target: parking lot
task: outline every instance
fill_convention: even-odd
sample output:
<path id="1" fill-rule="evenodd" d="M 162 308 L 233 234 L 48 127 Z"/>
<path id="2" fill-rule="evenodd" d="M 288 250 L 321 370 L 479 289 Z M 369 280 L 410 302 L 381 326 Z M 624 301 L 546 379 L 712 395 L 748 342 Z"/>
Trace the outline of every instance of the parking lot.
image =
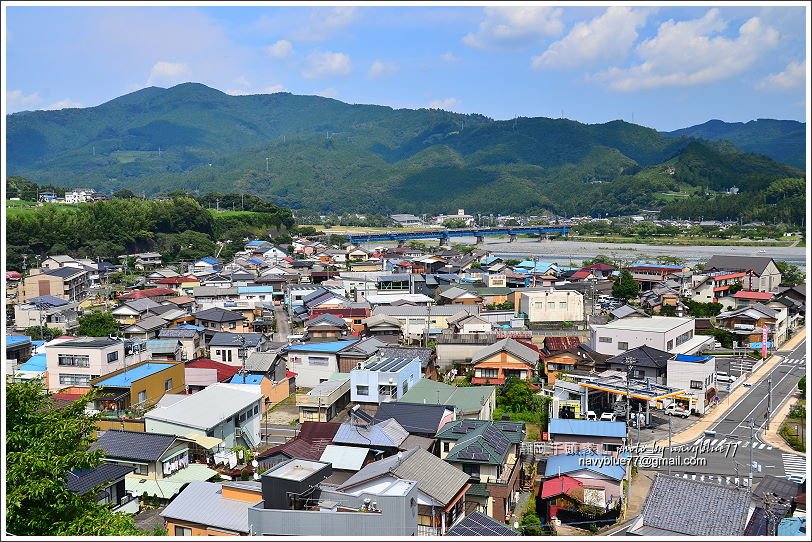
<path id="1" fill-rule="evenodd" d="M 630 429 L 631 440 L 635 443 L 650 443 L 655 441 L 668 439 L 668 415 L 661 411 L 652 411 L 650 415 L 650 423 L 648 427 L 644 427 L 639 430 L 633 425 Z M 692 415 L 687 418 L 683 418 L 678 416 L 673 416 L 671 426 L 672 430 L 672 434 L 676 434 L 686 429 L 701 419 L 701 418 Z"/>
<path id="2" fill-rule="evenodd" d="M 758 361 L 746 356 L 742 358 L 729 356 L 716 356 L 716 368 L 717 372 L 724 372 L 736 378 L 743 373 L 751 373 L 753 367 Z"/>

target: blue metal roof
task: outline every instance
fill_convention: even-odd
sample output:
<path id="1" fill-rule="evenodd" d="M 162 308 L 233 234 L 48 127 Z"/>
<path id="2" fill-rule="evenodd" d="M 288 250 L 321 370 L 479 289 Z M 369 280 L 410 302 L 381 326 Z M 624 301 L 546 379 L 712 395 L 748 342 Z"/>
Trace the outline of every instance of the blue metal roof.
<path id="1" fill-rule="evenodd" d="M 219 265 L 220 263 L 219 261 L 212 257 L 204 257 L 199 260 L 212 265 Z"/>
<path id="2" fill-rule="evenodd" d="M 6 338 L 6 348 L 11 347 L 26 343 L 26 342 L 30 342 L 31 338 L 29 336 L 25 336 L 7 335 Z"/>
<path id="3" fill-rule="evenodd" d="M 238 294 L 249 293 L 274 293 L 274 290 L 272 286 L 247 286 L 243 287 L 238 287 Z"/>
<path id="4" fill-rule="evenodd" d="M 199 332 L 203 332 L 206 328 L 203 327 L 190 324 L 182 324 L 175 327 L 185 329 L 193 329 Z"/>
<path id="5" fill-rule="evenodd" d="M 587 470 L 598 473 L 616 480 L 622 480 L 625 474 L 625 470 L 614 457 L 602 454 L 597 454 L 589 450 L 583 450 L 575 454 L 562 454 L 548 457 L 546 464 L 545 476 L 549 477 L 553 476 L 562 475 L 581 470 Z"/>
<path id="6" fill-rule="evenodd" d="M 46 355 L 42 353 L 33 356 L 19 367 L 19 370 L 24 371 L 43 372 L 47 369 L 46 359 Z"/>
<path id="7" fill-rule="evenodd" d="M 780 520 L 777 531 L 777 536 L 803 536 L 807 535 L 806 528 L 806 517 L 785 517 Z"/>
<path id="8" fill-rule="evenodd" d="M 654 263 L 642 262 L 635 262 L 628 267 L 642 267 L 661 268 L 668 269 L 681 270 L 683 266 L 675 265 L 670 265 Z"/>
<path id="9" fill-rule="evenodd" d="M 172 363 L 146 363 L 146 364 L 134 367 L 123 372 L 98 382 L 95 386 L 122 387 L 130 387 L 134 382 L 157 373 L 172 366 Z"/>
<path id="10" fill-rule="evenodd" d="M 556 434 L 569 435 L 626 438 L 626 424 L 623 422 L 601 421 L 594 421 L 578 419 L 570 419 L 554 418 L 549 421 L 549 433 L 552 435 Z"/>
<path id="11" fill-rule="evenodd" d="M 268 241 L 256 240 L 247 243 L 245 246 L 260 246 L 266 244 L 270 244 Z"/>
<path id="12" fill-rule="evenodd" d="M 259 385 L 264 377 L 264 375 L 260 374 L 249 374 L 241 375 L 237 372 L 231 379 L 228 383 L 235 384 L 240 384 Z"/>
<path id="13" fill-rule="evenodd" d="M 316 352 L 335 353 L 353 344 L 358 341 L 332 341 L 334 342 L 316 343 L 310 344 L 292 345 L 285 348 L 289 351 L 303 351 Z"/>
<path id="14" fill-rule="evenodd" d="M 695 363 L 700 363 L 708 361 L 714 358 L 711 356 L 693 356 L 681 354 L 677 354 L 674 359 L 677 361 Z"/>
<path id="15" fill-rule="evenodd" d="M 250 258 L 252 259 L 248 259 L 248 262 L 256 265 L 260 265 L 264 262 L 261 260 L 259 260 L 255 258 Z"/>

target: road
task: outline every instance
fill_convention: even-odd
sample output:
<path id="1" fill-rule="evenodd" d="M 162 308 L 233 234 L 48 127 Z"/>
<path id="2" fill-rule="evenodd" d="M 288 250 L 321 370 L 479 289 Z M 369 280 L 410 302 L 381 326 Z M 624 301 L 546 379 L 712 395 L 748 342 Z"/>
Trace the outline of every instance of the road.
<path id="1" fill-rule="evenodd" d="M 713 448 L 729 442 L 733 445 L 727 450 L 709 451 L 699 455 L 707 459 L 707 464 L 699 466 L 671 466 L 671 474 L 713 481 L 726 481 L 733 484 L 737 477 L 741 483 L 747 478 L 751 460 L 755 467 L 753 474 L 754 484 L 765 475 L 783 476 L 792 475 L 802 475 L 805 471 L 805 459 L 801 455 L 785 453 L 760 441 L 758 435 L 766 428 L 768 407 L 771 401 L 773 414 L 786 399 L 796 391 L 798 381 L 805 374 L 806 360 L 806 340 L 790 351 L 777 351 L 783 360 L 779 363 L 744 395 L 736 406 L 726 413 L 724 417 L 711 425 L 708 429 L 716 432 L 715 436 L 705 438 L 706 442 Z M 693 456 L 696 452 L 674 453 L 674 455 Z M 658 466 L 655 470 L 667 473 L 667 466 Z"/>
<path id="2" fill-rule="evenodd" d="M 288 319 L 288 315 L 284 308 L 284 306 L 280 304 L 281 305 L 274 305 L 274 316 L 277 328 L 276 335 L 276 341 L 281 342 L 287 342 L 287 338 L 290 333 L 290 327 Z"/>

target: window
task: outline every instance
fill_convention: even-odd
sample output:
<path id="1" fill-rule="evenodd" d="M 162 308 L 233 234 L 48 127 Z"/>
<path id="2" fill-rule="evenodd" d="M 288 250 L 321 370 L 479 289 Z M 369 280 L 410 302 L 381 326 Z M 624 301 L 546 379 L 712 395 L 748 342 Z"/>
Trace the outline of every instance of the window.
<path id="1" fill-rule="evenodd" d="M 559 308 L 562 310 L 566 310 L 567 308 L 567 302 L 559 302 Z"/>
<path id="2" fill-rule="evenodd" d="M 481 378 L 498 378 L 498 369 L 494 368 L 482 368 L 484 369 L 480 369 Z"/>
<path id="3" fill-rule="evenodd" d="M 404 381 L 402 385 L 402 394 L 406 394 L 408 390 L 408 382 L 406 381 Z"/>
<path id="4" fill-rule="evenodd" d="M 619 444 L 614 444 L 604 443 L 603 446 L 604 452 L 606 452 L 611 453 L 620 451 L 621 445 Z"/>
<path id="5" fill-rule="evenodd" d="M 110 363 L 118 360 L 119 356 L 118 351 L 114 351 L 107 354 L 107 362 Z"/>
<path id="6" fill-rule="evenodd" d="M 366 386 L 357 385 L 356 388 L 356 394 L 359 395 L 368 396 L 369 394 L 369 388 L 370 387 Z"/>
<path id="7" fill-rule="evenodd" d="M 363 322 L 362 321 L 361 319 L 355 319 L 354 321 L 353 319 L 353 324 L 358 325 L 359 325 Z"/>
<path id="8" fill-rule="evenodd" d="M 221 357 L 222 360 L 222 350 L 218 349 L 216 349 L 215 352 L 216 356 Z"/>
<path id="9" fill-rule="evenodd" d="M 555 310 L 555 302 L 549 301 L 547 303 L 547 309 L 550 310 Z"/>
<path id="10" fill-rule="evenodd" d="M 67 385 L 86 386 L 89 384 L 90 376 L 86 375 L 70 374 L 59 374 L 59 381 L 60 385 Z"/>
<path id="11" fill-rule="evenodd" d="M 253 414 L 255 415 L 258 414 L 259 410 L 259 406 L 257 405 L 255 405 L 253 410 Z"/>
<path id="12" fill-rule="evenodd" d="M 703 382 L 701 381 L 695 380 L 691 380 L 690 383 L 690 389 L 695 389 L 699 390 L 703 389 Z"/>
<path id="13" fill-rule="evenodd" d="M 85 355 L 74 355 L 58 354 L 58 365 L 61 366 L 85 367 L 89 367 L 89 356 Z"/>
<path id="14" fill-rule="evenodd" d="M 612 343 L 613 341 L 614 340 L 610 337 L 599 337 L 599 342 L 602 343 Z"/>
<path id="15" fill-rule="evenodd" d="M 444 442 L 443 445 L 443 452 L 449 452 L 451 447 L 451 443 L 449 442 Z"/>
<path id="16" fill-rule="evenodd" d="M 624 350 L 624 351 L 629 349 L 628 344 L 628 342 L 619 342 L 618 341 L 617 346 L 619 350 Z"/>
<path id="17" fill-rule="evenodd" d="M 148 475 L 148 465 L 142 464 L 134 464 L 135 469 L 134 473 L 140 475 L 144 475 L 144 476 Z"/>
<path id="18" fill-rule="evenodd" d="M 174 535 L 177 536 L 192 536 L 192 529 L 187 527 L 175 526 L 175 530 Z"/>
<path id="19" fill-rule="evenodd" d="M 670 351 L 673 347 L 673 340 L 669 340 L 667 344 L 667 350 L 669 350 Z"/>
<path id="20" fill-rule="evenodd" d="M 329 366 L 329 357 L 321 356 L 309 356 L 308 360 L 310 365 Z"/>
<path id="21" fill-rule="evenodd" d="M 230 362 L 232 361 L 232 350 L 224 351 L 226 354 L 227 352 L 227 361 Z"/>
<path id="22" fill-rule="evenodd" d="M 147 395 L 146 390 L 143 390 L 138 392 L 138 402 L 141 403 L 145 402 L 147 399 Z"/>
<path id="23" fill-rule="evenodd" d="M 173 387 L 173 380 L 171 379 L 167 379 L 164 384 L 164 390 L 167 391 L 171 390 Z"/>
<path id="24" fill-rule="evenodd" d="M 229 324 L 229 328 L 232 329 L 236 329 L 236 322 L 232 322 Z"/>
<path id="25" fill-rule="evenodd" d="M 462 468 L 464 472 L 473 478 L 479 479 L 480 475 L 480 465 L 476 464 L 462 464 Z"/>

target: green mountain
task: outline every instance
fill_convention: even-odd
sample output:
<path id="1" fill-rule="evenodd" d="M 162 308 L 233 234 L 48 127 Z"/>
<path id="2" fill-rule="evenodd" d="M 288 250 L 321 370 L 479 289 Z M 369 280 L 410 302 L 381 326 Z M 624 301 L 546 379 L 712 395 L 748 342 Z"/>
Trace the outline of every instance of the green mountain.
<path id="1" fill-rule="evenodd" d="M 7 117 L 8 174 L 26 177 L 41 185 L 86 186 L 109 192 L 125 187 L 138 193 L 154 194 L 180 188 L 192 192 L 242 192 L 268 197 L 279 204 L 296 209 L 343 213 L 443 212 L 461 207 L 481 213 L 510 213 L 549 210 L 570 215 L 630 212 L 663 204 L 658 193 L 726 188 L 735 184 L 744 191 L 764 189 L 774 179 L 804 176 L 801 171 L 761 156 L 742 153 L 728 143 L 698 142 L 686 137 L 670 137 L 648 128 L 620 121 L 590 125 L 563 119 L 531 118 L 497 121 L 481 115 L 464 115 L 438 110 L 410 110 L 371 105 L 353 105 L 327 98 L 280 93 L 268 95 L 231 96 L 200 84 L 188 83 L 165 89 L 150 87 L 91 108 L 17 113 Z"/>
<path id="2" fill-rule="evenodd" d="M 791 165 L 801 169 L 805 169 L 806 152 L 806 128 L 805 123 L 787 120 L 760 119 L 743 123 L 729 123 L 714 119 L 702 124 L 664 133 L 664 135 L 675 137 L 689 137 L 708 140 L 727 140 L 743 151 L 765 155 L 777 161 Z"/>

